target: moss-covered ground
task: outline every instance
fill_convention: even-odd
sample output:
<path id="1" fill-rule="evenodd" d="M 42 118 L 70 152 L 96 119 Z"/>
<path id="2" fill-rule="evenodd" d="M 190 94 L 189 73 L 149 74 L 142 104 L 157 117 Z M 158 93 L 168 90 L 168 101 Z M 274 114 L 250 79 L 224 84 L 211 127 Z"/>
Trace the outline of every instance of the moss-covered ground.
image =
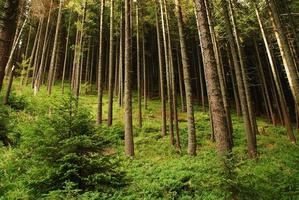
<path id="1" fill-rule="evenodd" d="M 160 199 L 216 199 L 230 199 L 232 187 L 239 199 L 299 199 L 299 144 L 290 144 L 283 127 L 270 125 L 262 118 L 257 119 L 260 133 L 257 137 L 259 157 L 254 160 L 248 158 L 246 151 L 246 141 L 242 119 L 233 114 L 234 142 L 233 155 L 231 161 L 231 170 L 229 176 L 223 172 L 221 163 L 217 157 L 214 143 L 210 139 L 211 130 L 208 112 L 202 112 L 200 107 L 196 106 L 195 113 L 198 148 L 196 157 L 187 156 L 187 136 L 186 117 L 184 113 L 179 113 L 179 122 L 182 148 L 180 152 L 170 145 L 169 136 L 161 138 L 161 104 L 159 100 L 149 100 L 147 110 L 143 109 L 143 128 L 137 128 L 137 101 L 134 97 L 134 139 L 136 156 L 132 158 L 125 157 L 123 149 L 123 109 L 119 107 L 116 98 L 113 113 L 114 125 L 102 134 L 114 138 L 106 151 L 120 160 L 120 167 L 127 175 L 127 185 L 101 198 L 114 199 L 145 199 L 149 200 Z M 52 104 L 57 98 L 61 98 L 60 86 L 56 86 L 52 96 L 48 97 L 44 87 L 37 96 L 33 96 L 31 88 L 22 88 L 16 81 L 14 92 L 16 98 L 24 97 L 26 104 L 24 109 L 16 110 L 8 107 L 9 116 L 9 135 L 15 143 L 11 148 L 0 147 L 0 199 L 35 199 L 29 194 L 34 190 L 28 183 L 28 173 L 32 170 L 36 170 L 35 163 L 31 163 L 30 158 L 34 151 L 30 149 L 30 143 L 36 143 L 31 134 L 40 117 L 48 114 Z M 96 116 L 97 98 L 96 94 L 82 95 L 79 101 L 79 105 L 89 110 L 94 120 Z M 70 195 L 66 196 L 44 197 L 50 199 L 62 198 L 73 199 L 97 199 L 96 194 L 86 195 Z M 107 118 L 107 98 L 105 94 L 104 101 L 104 125 Z M 297 139 L 299 136 L 296 132 Z"/>

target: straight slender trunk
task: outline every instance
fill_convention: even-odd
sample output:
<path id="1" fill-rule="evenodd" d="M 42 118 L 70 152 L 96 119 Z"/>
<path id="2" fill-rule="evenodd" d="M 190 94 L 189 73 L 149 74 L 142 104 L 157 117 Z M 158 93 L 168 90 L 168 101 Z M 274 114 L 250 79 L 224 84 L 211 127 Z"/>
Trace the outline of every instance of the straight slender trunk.
<path id="1" fill-rule="evenodd" d="M 3 104 L 6 105 L 9 103 L 9 98 L 12 87 L 14 77 L 15 69 L 16 69 L 15 66 L 13 66 L 11 72 L 10 70 L 9 80 L 7 86 L 6 92 L 3 98 Z"/>
<path id="2" fill-rule="evenodd" d="M 51 13 L 53 0 L 51 0 L 51 4 L 47 19 L 47 21 L 44 39 L 42 52 L 41 57 L 41 59 L 39 67 L 37 71 L 36 77 L 34 83 L 34 94 L 36 95 L 40 88 L 41 82 L 42 84 L 42 77 L 43 73 L 46 63 L 45 61 L 46 57 L 47 44 L 49 32 L 49 26 L 51 17 Z"/>
<path id="3" fill-rule="evenodd" d="M 201 62 L 203 59 L 198 46 L 197 47 L 198 55 L 199 63 L 198 61 L 199 73 L 200 84 L 201 96 L 201 104 L 203 112 L 206 112 L 205 104 L 204 87 L 204 75 L 203 73 L 204 69 L 203 69 L 204 67 L 202 66 L 202 62 Z M 199 39 L 199 43 L 200 41 L 200 37 L 201 39 L 200 33 L 200 29 L 198 20 L 197 16 L 198 17 L 195 9 L 194 9 L 196 21 L 198 35 Z M 203 46 L 199 45 L 201 47 L 201 51 L 202 51 L 202 47 Z"/>
<path id="4" fill-rule="evenodd" d="M 217 65 L 215 55 L 213 50 L 213 46 L 211 34 L 210 35 L 208 20 L 206 10 L 206 6 L 203 0 L 194 0 L 196 5 L 197 10 L 198 20 L 201 36 L 201 43 L 202 47 L 205 66 L 205 74 L 207 85 L 207 89 L 209 94 L 210 104 L 210 108 L 212 111 L 212 116 L 215 134 L 215 138 L 217 143 L 217 147 L 218 153 L 222 156 L 227 155 L 231 150 L 231 146 L 229 140 L 229 129 L 226 118 L 224 105 L 220 87 L 220 81 L 217 72 Z"/>
<path id="5" fill-rule="evenodd" d="M 120 34 L 119 51 L 119 91 L 118 98 L 119 106 L 122 107 L 123 105 L 123 96 L 124 91 L 123 86 L 123 56 L 124 52 L 123 45 L 123 23 L 124 18 L 123 15 L 123 7 L 122 5 L 121 11 L 120 28 Z"/>
<path id="6" fill-rule="evenodd" d="M 97 67 L 94 67 L 95 51 L 94 45 L 92 45 L 91 61 L 90 70 L 90 74 L 88 82 L 90 87 L 90 90 L 89 90 L 91 94 L 93 91 L 93 78 L 94 74 L 93 76 L 94 68 L 95 68 Z"/>
<path id="7" fill-rule="evenodd" d="M 171 88 L 170 84 L 169 59 L 168 49 L 166 33 L 166 29 L 164 11 L 163 0 L 159 0 L 161 16 L 162 28 L 163 44 L 165 61 L 166 75 L 167 94 L 169 107 L 169 125 L 170 141 L 171 145 L 174 145 L 174 139 L 173 120 L 173 110 L 172 103 L 173 105 L 172 99 Z"/>
<path id="8" fill-rule="evenodd" d="M 250 85 L 247 76 L 246 65 L 244 59 L 245 59 L 244 52 L 244 51 L 241 46 L 241 41 L 239 35 L 239 30 L 237 27 L 237 25 L 235 17 L 235 12 L 233 6 L 232 0 L 228 0 L 229 6 L 229 11 L 231 19 L 232 24 L 232 28 L 235 39 L 235 43 L 237 48 L 237 52 L 239 56 L 239 59 L 244 86 L 246 96 L 248 111 L 253 135 L 255 144 L 256 142 L 256 136 L 258 133 L 258 129 L 255 116 L 251 91 L 250 89 Z"/>
<path id="9" fill-rule="evenodd" d="M 74 81 L 73 94 L 76 98 L 78 103 L 79 98 L 80 94 L 81 80 L 81 71 L 83 60 L 84 59 L 80 56 L 84 54 L 83 46 L 84 48 L 84 29 L 86 14 L 87 4 L 87 0 L 85 0 L 83 7 L 83 14 L 81 17 L 81 27 L 77 27 L 78 35 L 78 39 L 76 43 L 76 48 L 77 52 L 75 58 L 74 56 L 74 61 L 75 63 L 73 67 L 75 68 L 74 71 Z"/>
<path id="10" fill-rule="evenodd" d="M 280 51 L 281 54 L 284 67 L 289 83 L 291 91 L 295 101 L 297 108 L 299 105 L 299 79 L 296 67 L 296 65 L 293 58 L 292 57 L 292 53 L 282 26 L 280 20 L 277 10 L 276 6 L 273 0 L 266 0 L 268 7 L 270 19 L 274 30 L 275 36 L 277 40 Z"/>
<path id="11" fill-rule="evenodd" d="M 40 28 L 39 36 L 37 44 L 37 48 L 35 54 L 35 55 L 33 54 L 34 57 L 31 58 L 34 58 L 33 66 L 33 73 L 31 83 L 31 87 L 34 88 L 34 84 L 37 78 L 37 73 L 38 75 L 40 61 L 41 55 L 42 54 L 41 51 L 43 41 L 42 40 L 44 22 L 45 18 L 43 16 L 40 21 L 41 21 Z"/>
<path id="12" fill-rule="evenodd" d="M 211 38 L 214 51 L 214 55 L 216 60 L 217 71 L 220 85 L 221 92 L 223 101 L 225 114 L 228 128 L 228 137 L 231 148 L 233 147 L 233 130 L 231 118 L 230 109 L 228 101 L 227 91 L 226 84 L 224 76 L 222 58 L 216 34 L 214 29 L 214 25 L 211 21 L 212 17 L 211 11 L 210 13 L 209 3 L 205 0 L 205 4 L 206 8 L 208 22 Z"/>
<path id="13" fill-rule="evenodd" d="M 29 22 L 29 29 L 27 39 L 25 50 L 24 56 L 23 59 L 26 60 L 28 59 L 29 46 L 31 39 L 32 31 L 32 27 Z M 23 86 L 25 82 L 27 76 L 26 76 L 29 69 L 29 67 L 28 65 L 26 70 L 25 66 L 23 66 L 21 74 L 21 79 L 20 83 L 22 87 Z"/>
<path id="14" fill-rule="evenodd" d="M 54 76 L 54 70 L 56 66 L 54 66 L 55 64 L 55 57 L 57 49 L 58 43 L 59 30 L 61 21 L 61 16 L 62 4 L 62 0 L 60 0 L 59 3 L 59 7 L 57 20 L 55 34 L 54 38 L 54 42 L 52 52 L 50 64 L 50 66 L 48 78 L 48 84 L 47 88 L 48 92 L 48 95 L 51 95 L 52 91 L 52 88 L 55 77 Z"/>
<path id="15" fill-rule="evenodd" d="M 19 4 L 19 0 L 6 0 L 4 7 L 4 13 L 3 18 L 0 19 L 0 92 L 1 90 L 3 85 L 3 81 L 5 74 L 5 68 L 9 58 L 11 47 L 12 46 L 15 33 L 17 24 L 17 20 Z"/>
<path id="16" fill-rule="evenodd" d="M 107 125 L 110 126 L 112 125 L 113 117 L 113 103 L 114 85 L 114 63 L 113 58 L 114 50 L 113 52 L 114 44 L 114 21 L 114 0 L 111 0 L 110 17 L 110 32 L 109 51 L 109 80 L 108 99 L 108 116 Z"/>
<path id="17" fill-rule="evenodd" d="M 225 26 L 231 51 L 231 54 L 233 59 L 233 63 L 235 70 L 236 76 L 239 95 L 243 117 L 243 118 L 245 125 L 245 130 L 247 141 L 247 147 L 248 153 L 251 158 L 256 157 L 257 153 L 256 141 L 255 134 L 252 127 L 248 106 L 246 94 L 244 81 L 243 78 L 243 72 L 240 65 L 238 55 L 238 51 L 234 34 L 233 35 L 231 20 L 230 22 L 229 9 L 228 11 L 229 6 L 227 0 L 222 0 L 221 3 L 223 13 L 225 21 Z"/>
<path id="18" fill-rule="evenodd" d="M 67 34 L 65 47 L 64 62 L 63 67 L 62 78 L 62 82 L 61 86 L 62 94 L 64 94 L 64 85 L 66 73 L 67 62 L 69 50 L 69 44 L 70 30 L 71 22 L 71 18 L 69 18 L 68 26 L 67 30 Z"/>
<path id="19" fill-rule="evenodd" d="M 261 85 L 265 98 L 264 96 L 265 100 L 266 110 L 268 110 L 269 116 L 271 121 L 275 126 L 275 115 L 273 110 L 273 106 L 272 106 L 270 97 L 269 90 L 267 86 L 267 84 L 264 72 L 260 55 L 256 39 L 254 37 L 253 42 L 254 40 L 254 46 L 256 53 L 257 59 L 258 65 L 257 63 L 259 73 L 262 87 Z"/>
<path id="20" fill-rule="evenodd" d="M 146 58 L 145 43 L 145 39 L 144 32 L 141 34 L 143 35 L 142 44 L 142 52 L 143 60 L 142 58 L 143 64 L 143 71 L 142 69 L 143 73 L 143 90 L 144 96 L 143 94 L 144 98 L 144 108 L 147 109 L 148 103 L 147 104 L 148 100 L 148 77 L 147 75 L 148 71 L 146 65 Z"/>
<path id="21" fill-rule="evenodd" d="M 176 144 L 176 148 L 180 151 L 181 147 L 180 143 L 179 128 L 178 116 L 177 107 L 177 101 L 176 84 L 174 70 L 172 47 L 170 29 L 169 23 L 168 10 L 167 2 L 168 1 L 164 0 L 165 20 L 165 29 L 167 34 L 168 52 L 168 72 L 170 88 L 170 102 L 172 102 L 168 105 L 171 107 L 172 111 L 171 113 L 173 114 L 172 119 L 174 124 L 175 132 L 176 130 L 175 137 L 175 141 L 174 139 L 174 135 L 170 137 L 171 141 L 171 144 Z"/>
<path id="22" fill-rule="evenodd" d="M 72 91 L 74 90 L 75 86 L 75 75 L 76 67 L 77 63 L 76 65 L 77 59 L 78 50 L 77 46 L 79 38 L 79 30 L 77 27 L 76 32 L 76 33 L 74 45 L 77 48 L 74 48 L 74 52 L 73 57 L 72 66 L 71 75 L 72 73 L 71 78 L 71 87 Z M 80 17 L 77 17 L 77 21 L 78 19 Z"/>
<path id="23" fill-rule="evenodd" d="M 179 48 L 178 46 L 176 50 L 177 56 L 177 63 L 178 77 L 180 92 L 181 106 L 181 110 L 182 112 L 186 112 L 185 100 L 184 98 L 183 79 L 182 75 L 181 64 L 179 54 Z"/>
<path id="24" fill-rule="evenodd" d="M 279 77 L 277 67 L 274 62 L 273 57 L 268 41 L 264 28 L 264 26 L 260 18 L 260 15 L 256 4 L 255 3 L 255 8 L 256 14 L 259 24 L 262 35 L 266 49 L 268 58 L 272 72 L 274 79 L 274 83 L 275 83 L 278 94 L 278 96 L 280 104 L 282 111 L 283 121 L 285 126 L 287 130 L 288 136 L 291 142 L 296 142 L 296 140 L 291 123 L 290 116 L 288 111 L 287 104 L 285 99 L 285 95 L 284 95 L 282 86 L 281 81 Z"/>
<path id="25" fill-rule="evenodd" d="M 131 6 L 132 8 L 131 0 L 125 0 L 125 77 L 124 98 L 125 120 L 124 118 L 125 126 L 125 154 L 128 156 L 134 156 L 134 147 L 133 134 L 132 113 L 132 83 L 131 76 L 132 64 L 131 55 L 132 47 L 131 22 Z"/>
<path id="26" fill-rule="evenodd" d="M 90 35 L 88 38 L 88 44 L 87 57 L 86 61 L 84 78 L 85 90 L 85 95 L 87 95 L 88 91 L 88 87 L 90 86 L 89 83 L 90 69 L 91 53 L 91 48 L 92 38 Z"/>
<path id="27" fill-rule="evenodd" d="M 30 72 L 32 72 L 32 76 L 33 76 L 35 69 L 34 71 L 35 67 L 33 66 L 35 55 L 35 54 L 37 51 L 37 45 L 39 40 L 39 36 L 41 31 L 40 31 L 42 26 L 41 24 L 41 20 L 39 20 L 38 27 L 36 31 L 36 33 L 33 46 L 31 52 L 30 56 L 29 61 L 28 67 L 26 72 L 24 84 L 26 85 L 28 84 L 28 80 L 30 75 Z"/>
<path id="28" fill-rule="evenodd" d="M 164 78 L 164 67 L 162 59 L 161 40 L 160 26 L 158 14 L 158 11 L 156 11 L 156 22 L 157 40 L 158 52 L 159 66 L 160 84 L 160 91 L 162 107 L 162 113 L 161 111 L 162 117 L 162 133 L 161 131 L 162 136 L 165 136 L 166 134 L 166 125 L 167 127 L 166 120 L 166 103 L 165 98 L 164 83 L 165 85 Z"/>
<path id="29" fill-rule="evenodd" d="M 187 113 L 188 129 L 188 154 L 193 156 L 196 155 L 196 149 L 197 145 L 196 141 L 195 124 L 194 116 L 193 99 L 192 94 L 191 77 L 190 68 L 187 54 L 186 49 L 186 45 L 184 36 L 183 25 L 183 20 L 180 0 L 175 0 L 176 8 L 176 12 L 178 25 L 179 33 L 179 37 L 181 49 L 182 62 L 183 68 L 184 79 L 186 98 Z"/>
<path id="30" fill-rule="evenodd" d="M 97 115 L 97 125 L 103 124 L 102 123 L 102 107 L 103 89 L 103 74 L 104 68 L 103 63 L 103 28 L 104 14 L 105 0 L 101 0 L 100 14 L 100 18 L 99 41 L 99 48 L 98 73 L 98 86 L 97 84 L 98 90 L 98 96 Z"/>
<path id="31" fill-rule="evenodd" d="M 141 79 L 141 71 L 140 54 L 140 42 L 139 25 L 139 6 L 137 1 L 136 6 L 136 46 L 137 60 L 137 80 L 138 102 L 138 120 L 139 128 L 142 128 L 142 99 L 141 92 L 142 94 Z"/>
<path id="32" fill-rule="evenodd" d="M 229 65 L 231 78 L 233 90 L 234 99 L 236 111 L 238 117 L 240 117 L 242 116 L 241 105 L 240 100 L 238 94 L 238 90 L 236 78 L 234 67 L 232 63 L 232 59 L 230 46 L 228 45 L 227 44 L 226 48 L 228 64 Z"/>
<path id="33" fill-rule="evenodd" d="M 115 45 L 116 49 L 115 50 L 115 66 L 114 81 L 114 96 L 117 96 L 118 95 L 119 83 L 119 73 L 118 75 L 119 71 L 119 49 L 118 47 L 119 43 L 119 39 L 118 37 Z"/>
<path id="34" fill-rule="evenodd" d="M 18 48 L 20 39 L 23 32 L 24 28 L 27 23 L 27 18 L 25 18 L 25 19 L 20 27 L 18 27 L 18 31 L 17 29 L 14 39 L 13 45 L 12 45 L 8 61 L 7 62 L 5 69 L 6 73 L 9 73 L 8 76 L 12 68 L 14 58 L 17 57 L 15 58 L 19 57 L 18 54 L 21 50 L 22 49 Z"/>

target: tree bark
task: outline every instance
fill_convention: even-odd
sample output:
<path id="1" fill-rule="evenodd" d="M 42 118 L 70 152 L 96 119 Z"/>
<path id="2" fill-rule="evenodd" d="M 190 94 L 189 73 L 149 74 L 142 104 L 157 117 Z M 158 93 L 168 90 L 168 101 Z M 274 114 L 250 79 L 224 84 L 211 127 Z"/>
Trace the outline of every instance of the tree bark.
<path id="1" fill-rule="evenodd" d="M 138 99 L 138 120 L 139 128 L 142 128 L 142 96 L 141 96 L 142 91 L 141 82 L 141 71 L 140 54 L 140 42 L 139 25 L 139 7 L 138 3 L 140 2 L 137 2 L 136 5 L 136 43 L 137 59 L 137 81 Z"/>
<path id="2" fill-rule="evenodd" d="M 162 117 L 162 128 L 161 132 L 162 136 L 165 136 L 166 134 L 166 113 L 166 103 L 165 99 L 164 80 L 164 68 L 162 59 L 161 42 L 160 24 L 159 22 L 158 11 L 156 11 L 156 22 L 157 40 L 158 52 L 159 66 L 160 84 L 160 91 L 162 107 L 162 113 L 161 111 Z"/>
<path id="3" fill-rule="evenodd" d="M 105 0 L 101 0 L 100 14 L 100 18 L 99 39 L 99 48 L 98 73 L 98 86 L 97 84 L 98 90 L 98 96 L 97 115 L 97 125 L 98 125 L 102 124 L 102 107 L 103 89 L 103 74 L 104 70 L 103 63 L 103 28 L 104 14 Z"/>
<path id="4" fill-rule="evenodd" d="M 175 0 L 177 20 L 179 32 L 179 37 L 181 49 L 182 62 L 183 68 L 184 80 L 186 96 L 187 115 L 188 127 L 188 154 L 192 156 L 196 155 L 196 150 L 197 146 L 195 129 L 193 101 L 192 93 L 191 78 L 190 68 L 187 54 L 186 50 L 186 46 L 183 28 L 183 20 L 180 0 Z"/>
<path id="5" fill-rule="evenodd" d="M 108 99 L 108 118 L 107 122 L 108 126 L 110 126 L 112 125 L 113 117 L 113 97 L 114 91 L 113 93 L 114 87 L 114 64 L 113 58 L 114 50 L 113 52 L 114 44 L 114 4 L 114 0 L 111 0 L 110 17 L 110 32 L 109 51 L 109 80 Z"/>
<path id="6" fill-rule="evenodd" d="M 125 85 L 124 97 L 125 119 L 124 118 L 125 125 L 125 154 L 128 156 L 134 156 L 134 147 L 133 134 L 132 113 L 132 88 L 131 84 L 132 80 L 131 81 L 132 66 L 131 53 L 132 49 L 131 45 L 132 45 L 131 39 L 132 41 L 131 28 L 131 6 L 132 8 L 131 0 L 125 0 Z"/>
<path id="7" fill-rule="evenodd" d="M 51 95 L 52 91 L 52 88 L 55 77 L 54 76 L 54 70 L 56 66 L 54 66 L 55 64 L 55 57 L 57 49 L 58 43 L 58 39 L 59 31 L 61 20 L 61 19 L 62 1 L 63 0 L 60 0 L 59 3 L 59 7 L 57 20 L 55 34 L 54 38 L 54 42 L 52 52 L 50 64 L 50 66 L 48 78 L 48 84 L 47 88 L 48 92 L 48 95 Z"/>
<path id="8" fill-rule="evenodd" d="M 124 49 L 123 45 L 124 41 L 123 38 L 124 34 L 123 27 L 124 22 L 123 24 L 124 19 L 123 14 L 123 6 L 122 4 L 121 10 L 120 27 L 120 34 L 119 51 L 119 87 L 118 102 L 120 107 L 124 106 L 123 105 L 124 87 L 123 86 L 123 71 L 124 65 L 123 61 Z"/>
<path id="9" fill-rule="evenodd" d="M 207 17 L 206 8 L 204 0 L 194 0 L 196 5 L 198 20 L 201 36 L 201 43 L 202 47 L 205 66 L 205 75 L 207 84 L 207 88 L 209 95 L 210 105 L 214 127 L 218 153 L 222 156 L 225 155 L 231 151 L 231 147 L 229 143 L 229 130 L 228 125 L 226 120 L 225 111 L 220 88 L 220 83 L 219 78 L 217 72 L 217 66 L 215 57 L 213 49 L 212 39 L 211 35 L 209 31 L 209 26 Z"/>

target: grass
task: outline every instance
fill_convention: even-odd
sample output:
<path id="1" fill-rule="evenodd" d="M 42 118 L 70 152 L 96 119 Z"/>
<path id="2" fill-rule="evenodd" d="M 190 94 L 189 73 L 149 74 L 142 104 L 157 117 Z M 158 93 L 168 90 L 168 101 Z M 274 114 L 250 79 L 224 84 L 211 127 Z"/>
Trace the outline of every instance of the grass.
<path id="1" fill-rule="evenodd" d="M 128 186 L 106 197 L 108 199 L 190 199 L 229 199 L 231 195 L 231 188 L 233 188 L 239 199 L 299 199 L 299 144 L 292 144 L 288 141 L 285 128 L 278 126 L 272 126 L 262 119 L 258 119 L 258 126 L 265 129 L 262 135 L 257 135 L 259 156 L 257 160 L 250 160 L 247 155 L 243 121 L 235 115 L 232 116 L 234 131 L 234 140 L 233 157 L 231 162 L 234 166 L 229 177 L 223 172 L 221 163 L 216 156 L 215 145 L 210 139 L 211 130 L 208 113 L 200 112 L 201 108 L 196 105 L 195 113 L 198 148 L 196 157 L 188 157 L 187 152 L 187 131 L 186 116 L 183 112 L 179 114 L 182 152 L 178 152 L 174 147 L 170 145 L 169 137 L 161 138 L 160 133 L 161 126 L 160 105 L 159 100 L 149 100 L 148 109 L 143 111 L 143 128 L 138 128 L 136 119 L 137 113 L 136 97 L 133 102 L 134 111 L 134 136 L 136 155 L 133 160 L 124 156 L 123 141 L 121 140 L 111 145 L 110 151 L 121 159 L 121 168 L 126 171 L 129 182 Z M 0 199 L 31 199 L 27 192 L 31 189 L 26 185 L 26 181 L 17 175 L 32 169 L 22 169 L 24 160 L 19 160 L 20 146 L 10 148 L 1 148 L 0 159 L 1 182 L 0 187 Z M 29 134 L 33 125 L 42 113 L 46 113 L 54 99 L 61 96 L 59 86 L 55 87 L 52 97 L 48 97 L 44 87 L 37 96 L 33 96 L 31 88 L 21 88 L 17 82 L 15 88 L 18 95 L 24 95 L 29 103 L 24 111 L 11 111 L 14 135 L 19 134 L 20 141 Z M 95 119 L 96 115 L 97 95 L 81 95 L 79 104 L 88 108 Z M 115 101 L 114 106 L 112 131 L 117 130 L 121 132 L 123 125 L 123 110 Z M 107 120 L 107 94 L 103 101 L 104 106 L 103 119 Z M 76 199 L 85 199 L 82 195 Z M 18 173 L 19 169 L 24 171 Z"/>

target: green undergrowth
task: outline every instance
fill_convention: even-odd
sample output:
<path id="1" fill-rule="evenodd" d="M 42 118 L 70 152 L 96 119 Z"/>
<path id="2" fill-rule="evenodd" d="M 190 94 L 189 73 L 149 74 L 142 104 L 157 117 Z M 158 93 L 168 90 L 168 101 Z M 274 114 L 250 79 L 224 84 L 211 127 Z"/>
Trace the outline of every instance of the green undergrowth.
<path id="1" fill-rule="evenodd" d="M 198 106 L 195 113 L 198 148 L 198 153 L 196 157 L 187 156 L 187 127 L 185 114 L 179 114 L 181 141 L 181 152 L 170 145 L 169 135 L 162 137 L 160 131 L 161 127 L 160 104 L 158 100 L 150 100 L 147 110 L 143 109 L 143 128 L 139 128 L 135 117 L 134 124 L 135 158 L 129 158 L 123 154 L 124 136 L 123 112 L 115 99 L 114 112 L 114 125 L 108 128 L 105 124 L 107 117 L 107 98 L 104 96 L 104 124 L 101 128 L 95 126 L 97 99 L 96 95 L 83 95 L 79 100 L 79 113 L 69 118 L 70 104 L 66 103 L 70 98 L 67 91 L 65 95 L 61 95 L 59 87 L 55 87 L 53 94 L 50 98 L 43 87 L 39 94 L 34 96 L 30 88 L 21 88 L 17 86 L 8 106 L 0 106 L 1 112 L 0 134 L 5 134 L 11 141 L 11 147 L 5 147 L 0 141 L 0 199 L 6 200 L 15 199 L 126 199 L 130 200 L 141 199 L 202 199 L 206 200 L 231 199 L 232 192 L 240 199 L 284 199 L 299 200 L 299 145 L 289 143 L 284 127 L 268 125 L 262 118 L 257 121 L 261 130 L 258 136 L 258 159 L 254 160 L 248 159 L 246 151 L 246 142 L 243 123 L 241 119 L 233 114 L 234 138 L 235 145 L 229 164 L 229 172 L 225 171 L 216 153 L 215 145 L 210 139 L 211 131 L 208 113 L 201 112 Z M 134 117 L 136 114 L 136 99 L 134 99 Z M 70 120 L 77 126 L 69 126 Z M 71 130 L 71 135 L 63 135 Z"/>

